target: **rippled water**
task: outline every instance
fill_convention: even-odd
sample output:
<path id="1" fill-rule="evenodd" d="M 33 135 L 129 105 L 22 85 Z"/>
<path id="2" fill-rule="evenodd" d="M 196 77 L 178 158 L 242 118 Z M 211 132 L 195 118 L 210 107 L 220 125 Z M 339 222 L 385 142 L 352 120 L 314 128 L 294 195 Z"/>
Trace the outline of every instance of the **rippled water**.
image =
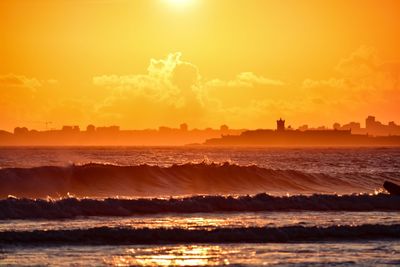
<path id="1" fill-rule="evenodd" d="M 394 241 L 379 241 L 377 242 L 331 242 L 309 243 L 273 244 L 246 244 L 194 245 L 112 246 L 88 246 L 35 247 L 11 247 L 0 250 L 0 264 L 4 265 L 17 263 L 21 266 L 49 265 L 54 266 L 188 266 L 311 266 L 398 266 L 400 262 L 400 242 Z"/>
<path id="2" fill-rule="evenodd" d="M 86 217 L 69 220 L 6 220 L 0 221 L 0 231 L 5 231 L 12 229 L 16 231 L 39 230 L 85 229 L 93 227 L 112 227 L 149 228 L 155 229 L 160 228 L 208 229 L 223 228 L 254 227 L 261 227 L 265 226 L 272 227 L 292 226 L 296 225 L 307 226 L 357 225 L 370 224 L 382 224 L 386 225 L 395 224 L 400 224 L 400 212 L 256 212 L 254 213 L 222 213 L 214 214 L 206 213 L 184 214 L 170 214 L 127 217 Z"/>

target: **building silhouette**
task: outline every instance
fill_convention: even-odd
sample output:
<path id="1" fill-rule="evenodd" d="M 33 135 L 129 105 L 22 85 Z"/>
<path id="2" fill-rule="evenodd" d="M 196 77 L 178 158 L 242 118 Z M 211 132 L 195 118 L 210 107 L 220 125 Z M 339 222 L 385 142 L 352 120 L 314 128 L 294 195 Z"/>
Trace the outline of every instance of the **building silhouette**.
<path id="1" fill-rule="evenodd" d="M 277 119 L 277 131 L 282 132 L 280 131 L 285 131 L 285 121 L 284 119 L 283 121 L 281 117 L 278 121 Z"/>
<path id="2" fill-rule="evenodd" d="M 202 129 L 191 128 L 184 122 L 177 128 L 161 126 L 157 129 L 131 130 L 121 130 L 118 125 L 98 127 L 89 124 L 82 132 L 78 126 L 66 125 L 59 129 L 39 131 L 25 127 L 16 127 L 13 133 L 0 130 L 0 145 L 9 146 L 62 145 L 66 146 L 71 145 L 133 145 L 137 146 L 148 145 L 184 145 L 188 144 L 225 145 L 259 145 L 263 146 L 276 145 L 292 145 L 296 146 L 311 145 L 400 145 L 400 126 L 391 120 L 387 125 L 380 122 L 373 116 L 367 116 L 364 129 L 359 122 L 352 122 L 345 124 L 334 123 L 331 129 L 324 127 L 310 127 L 306 124 L 296 129 L 285 125 L 286 121 L 281 118 L 276 121 L 276 129 L 260 129 L 256 130 L 236 129 L 231 129 L 226 125 L 222 125 L 217 129 L 208 128 Z"/>
<path id="3" fill-rule="evenodd" d="M 292 129 L 291 127 L 285 128 L 285 120 L 280 119 L 275 122 L 277 122 L 277 126 L 276 130 L 262 129 L 244 131 L 244 132 L 237 136 L 229 135 L 218 138 L 210 139 L 206 140 L 205 144 L 213 146 L 373 146 L 377 145 L 400 146 L 400 134 L 396 136 L 380 136 L 376 137 L 368 134 L 352 134 L 353 129 L 360 131 L 360 123 L 353 122 L 342 126 L 336 122 L 333 129 L 328 129 L 323 126 L 310 129 L 305 125 L 296 130 Z M 381 123 L 376 121 L 372 116 L 366 119 L 368 120 L 367 129 L 380 129 L 383 127 Z M 388 126 L 384 126 L 385 129 L 391 125 L 394 127 L 399 127 L 393 123 Z"/>

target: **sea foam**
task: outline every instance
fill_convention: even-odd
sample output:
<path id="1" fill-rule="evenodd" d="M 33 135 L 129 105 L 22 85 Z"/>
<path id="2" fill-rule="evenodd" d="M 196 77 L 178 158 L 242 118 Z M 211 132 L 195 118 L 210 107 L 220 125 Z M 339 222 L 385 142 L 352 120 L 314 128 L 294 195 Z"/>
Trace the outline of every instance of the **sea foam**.
<path id="1" fill-rule="evenodd" d="M 369 195 L 365 194 L 357 195 L 315 195 L 307 196 L 303 195 L 284 197 L 271 196 L 263 193 L 252 196 L 198 196 L 179 198 L 160 199 L 156 198 L 136 199 L 117 199 L 113 198 L 103 199 L 86 199 L 68 198 L 59 200 L 23 199 L 9 198 L 0 201 L 0 220 L 13 219 L 51 219 L 74 218 L 82 216 L 133 216 L 139 214 L 187 213 L 250 212 L 273 211 L 277 212 L 294 211 L 400 211 L 400 196 L 394 196 L 386 194 Z"/>

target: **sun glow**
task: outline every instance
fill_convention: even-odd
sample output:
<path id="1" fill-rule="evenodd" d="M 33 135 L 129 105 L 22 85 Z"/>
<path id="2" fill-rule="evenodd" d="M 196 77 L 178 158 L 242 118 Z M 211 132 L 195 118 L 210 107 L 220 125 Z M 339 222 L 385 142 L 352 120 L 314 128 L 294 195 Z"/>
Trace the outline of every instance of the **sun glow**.
<path id="1" fill-rule="evenodd" d="M 171 4 L 178 6 L 181 6 L 191 4 L 189 3 L 193 2 L 193 0 L 165 0 Z"/>

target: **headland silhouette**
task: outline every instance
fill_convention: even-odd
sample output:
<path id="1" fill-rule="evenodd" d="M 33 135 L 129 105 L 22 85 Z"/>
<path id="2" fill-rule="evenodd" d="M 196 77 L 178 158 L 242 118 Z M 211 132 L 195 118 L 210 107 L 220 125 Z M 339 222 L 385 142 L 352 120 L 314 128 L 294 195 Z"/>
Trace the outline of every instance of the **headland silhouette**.
<path id="1" fill-rule="evenodd" d="M 245 131 L 239 135 L 225 135 L 219 138 L 215 138 L 206 140 L 205 145 L 216 146 L 400 146 L 400 126 L 395 124 L 395 122 L 390 122 L 387 126 L 378 121 L 372 116 L 367 116 L 365 128 L 361 128 L 361 124 L 356 122 L 349 123 L 342 126 L 338 123 L 334 124 L 332 130 L 323 126 L 316 128 L 310 128 L 306 125 L 300 127 L 296 130 L 290 127 L 285 127 L 285 120 L 279 119 L 275 130 L 271 129 L 261 129 Z"/>

